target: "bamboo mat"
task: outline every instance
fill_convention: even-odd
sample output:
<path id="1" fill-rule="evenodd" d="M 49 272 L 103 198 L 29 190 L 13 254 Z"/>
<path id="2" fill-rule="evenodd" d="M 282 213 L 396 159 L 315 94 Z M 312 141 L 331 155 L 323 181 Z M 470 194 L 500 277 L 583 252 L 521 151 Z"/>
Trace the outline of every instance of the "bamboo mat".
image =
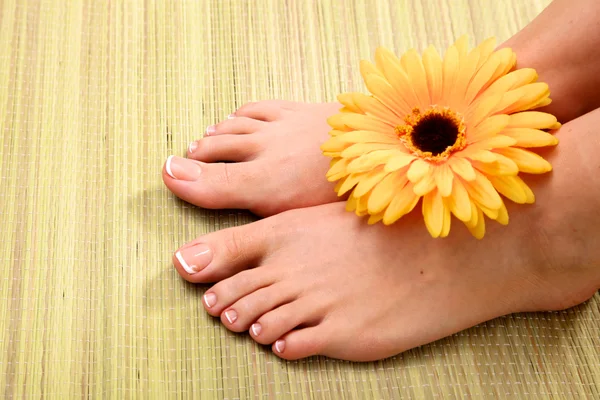
<path id="1" fill-rule="evenodd" d="M 507 316 L 381 362 L 357 364 L 317 358 L 293 362 L 282 361 L 244 334 L 232 334 L 204 312 L 200 302 L 204 288 L 182 282 L 170 263 L 173 249 L 198 235 L 253 220 L 246 212 L 200 210 L 178 200 L 165 189 L 159 176 L 163 162 L 169 154 L 184 155 L 188 143 L 246 101 L 273 98 L 329 102 L 341 91 L 363 89 L 358 70 L 358 58 L 372 58 L 376 45 L 385 45 L 398 52 L 432 43 L 441 49 L 465 32 L 478 41 L 493 34 L 504 41 L 538 14 L 549 1 L 445 0 L 382 1 L 378 0 L 130 1 L 0 0 L 0 394 L 4 398 L 273 398 L 378 399 L 455 397 L 600 398 L 600 296 L 570 311 Z"/>

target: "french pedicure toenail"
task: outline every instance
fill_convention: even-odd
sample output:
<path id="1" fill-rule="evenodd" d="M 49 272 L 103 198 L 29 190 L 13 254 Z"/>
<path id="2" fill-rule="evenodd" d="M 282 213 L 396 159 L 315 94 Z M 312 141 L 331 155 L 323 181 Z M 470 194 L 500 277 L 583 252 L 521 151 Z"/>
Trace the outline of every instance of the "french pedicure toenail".
<path id="1" fill-rule="evenodd" d="M 255 323 L 251 325 L 251 330 L 254 336 L 258 336 L 260 333 L 262 329 L 260 323 Z"/>
<path id="2" fill-rule="evenodd" d="M 216 132 L 216 128 L 215 125 L 212 125 L 207 127 L 205 132 L 205 136 L 209 136 L 215 133 Z"/>
<path id="3" fill-rule="evenodd" d="M 186 247 L 176 253 L 176 258 L 187 273 L 192 274 L 197 273 L 209 265 L 212 260 L 212 250 L 205 244 L 196 244 L 190 247 Z"/>
<path id="4" fill-rule="evenodd" d="M 213 293 L 208 293 L 203 296 L 203 297 L 205 305 L 209 308 L 213 307 L 216 303 L 217 299 L 216 295 Z"/>
<path id="5" fill-rule="evenodd" d="M 194 141 L 190 143 L 188 147 L 188 151 L 189 153 L 193 153 L 197 148 L 198 147 L 198 143 L 195 141 Z"/>
<path id="6" fill-rule="evenodd" d="M 175 179 L 179 180 L 192 181 L 199 179 L 201 172 L 200 165 L 195 161 L 175 156 L 169 156 L 166 162 L 165 168 L 168 175 Z"/>
<path id="7" fill-rule="evenodd" d="M 285 349 L 285 341 L 283 340 L 277 340 L 275 344 L 276 351 L 279 353 L 283 353 L 283 352 Z"/>
<path id="8" fill-rule="evenodd" d="M 228 115 L 227 119 L 231 119 L 235 118 L 235 114 L 232 114 Z"/>
<path id="9" fill-rule="evenodd" d="M 225 317 L 230 324 L 233 324 L 237 319 L 237 312 L 234 310 L 229 310 L 224 313 Z"/>

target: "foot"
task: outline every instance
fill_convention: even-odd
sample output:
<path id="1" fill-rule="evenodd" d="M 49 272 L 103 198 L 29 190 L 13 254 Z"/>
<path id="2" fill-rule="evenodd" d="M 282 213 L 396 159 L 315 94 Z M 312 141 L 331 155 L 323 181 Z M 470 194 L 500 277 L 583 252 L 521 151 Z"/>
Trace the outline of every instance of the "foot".
<path id="1" fill-rule="evenodd" d="M 260 216 L 269 216 L 286 210 L 328 203 L 338 200 L 332 184 L 326 181 L 325 175 L 329 167 L 330 159 L 322 155 L 319 146 L 327 139 L 330 128 L 325 120 L 342 108 L 338 103 L 311 104 L 281 101 L 263 101 L 244 105 L 227 119 L 207 129 L 205 137 L 189 145 L 186 158 L 169 157 L 163 169 L 163 179 L 167 187 L 176 195 L 186 201 L 204 208 L 217 209 L 229 208 L 248 209 Z"/>
<path id="2" fill-rule="evenodd" d="M 598 202 L 600 186 L 585 183 L 594 181 L 600 162 L 596 155 L 600 150 L 600 141 L 594 130 L 600 123 L 600 109 L 563 126 L 560 133 L 560 147 L 546 156 L 555 167 L 550 179 L 542 177 L 528 180 L 538 197 L 535 205 L 509 207 L 511 222 L 508 227 L 490 224 L 486 238 L 481 241 L 474 240 L 463 226 L 456 226 L 448 239 L 433 240 L 428 234 L 419 215 L 413 213 L 392 226 L 367 225 L 365 220 L 345 211 L 343 202 L 290 211 L 247 225 L 220 231 L 201 237 L 178 250 L 174 258 L 175 267 L 185 279 L 192 282 L 221 281 L 204 294 L 204 306 L 212 316 L 219 316 L 226 327 L 236 332 L 249 331 L 252 338 L 262 344 L 272 344 L 273 351 L 284 359 L 296 359 L 318 354 L 336 358 L 360 361 L 380 359 L 441 338 L 495 317 L 515 312 L 564 309 L 589 299 L 600 287 L 600 251 L 595 240 L 600 222 Z"/>

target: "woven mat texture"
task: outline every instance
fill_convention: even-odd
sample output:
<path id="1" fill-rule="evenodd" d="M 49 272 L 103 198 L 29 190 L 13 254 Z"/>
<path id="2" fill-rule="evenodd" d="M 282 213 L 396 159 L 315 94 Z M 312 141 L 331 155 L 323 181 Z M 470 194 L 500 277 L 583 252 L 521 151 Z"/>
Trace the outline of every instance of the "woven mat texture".
<path id="1" fill-rule="evenodd" d="M 332 101 L 340 91 L 364 90 L 357 66 L 360 58 L 372 59 L 376 47 L 383 44 L 398 52 L 434 44 L 441 50 L 459 36 L 467 32 L 474 42 L 493 35 L 504 41 L 530 21 L 549 3 L 544 0 L 336 0 L 160 1 L 0 0 L 0 395 L 4 398 L 184 398 L 231 399 L 262 398 L 326 399 L 473 398 L 600 398 L 600 296 L 565 312 L 514 315 L 500 318 L 434 343 L 376 363 L 358 364 L 320 358 L 285 363 L 244 334 L 232 334 L 202 310 L 201 296 L 206 288 L 185 283 L 171 265 L 171 253 L 181 244 L 201 234 L 254 220 L 245 212 L 201 210 L 176 199 L 162 184 L 160 170 L 168 154 L 184 155 L 187 144 L 246 101 L 274 98 L 310 101 Z"/>

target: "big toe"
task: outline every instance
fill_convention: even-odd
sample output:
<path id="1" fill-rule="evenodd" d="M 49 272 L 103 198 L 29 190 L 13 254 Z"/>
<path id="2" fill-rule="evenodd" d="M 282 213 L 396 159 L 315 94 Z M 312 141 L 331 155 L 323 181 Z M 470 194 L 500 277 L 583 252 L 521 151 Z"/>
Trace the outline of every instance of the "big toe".
<path id="1" fill-rule="evenodd" d="M 196 283 L 215 282 L 230 277 L 243 270 L 254 267 L 266 253 L 266 231 L 263 220 L 250 224 L 223 230 L 202 236 L 178 249 L 173 256 L 173 262 L 178 272 L 185 280 Z"/>
<path id="2" fill-rule="evenodd" d="M 174 194 L 183 200 L 203 208 L 212 209 L 247 209 L 262 215 L 266 214 L 260 210 L 264 207 L 260 200 L 265 189 L 264 177 L 268 175 L 257 161 L 234 163 L 205 163 L 195 160 L 174 156 L 170 156 L 165 163 L 162 176 L 165 184 Z"/>

